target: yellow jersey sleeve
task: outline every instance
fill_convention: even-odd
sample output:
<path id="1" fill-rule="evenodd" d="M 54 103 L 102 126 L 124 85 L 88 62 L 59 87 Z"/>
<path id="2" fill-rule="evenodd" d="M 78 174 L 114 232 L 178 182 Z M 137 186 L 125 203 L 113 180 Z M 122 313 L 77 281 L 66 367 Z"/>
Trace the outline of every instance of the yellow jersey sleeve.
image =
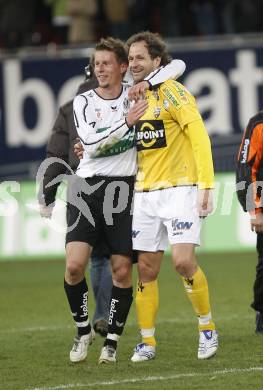
<path id="1" fill-rule="evenodd" d="M 168 80 L 162 84 L 160 88 L 163 100 L 167 110 L 172 115 L 173 119 L 177 121 L 182 129 L 188 124 L 194 121 L 201 119 L 201 116 L 197 108 L 196 104 L 195 99 L 187 90 L 183 85 L 178 82 L 174 80 Z"/>
<path id="2" fill-rule="evenodd" d="M 214 172 L 210 140 L 204 125 L 202 119 L 188 124 L 185 130 L 186 135 L 189 137 L 192 146 L 194 157 L 196 163 L 198 180 L 198 189 L 209 189 L 214 188 Z"/>
<path id="3" fill-rule="evenodd" d="M 172 117 L 179 125 L 190 141 L 192 149 L 197 170 L 197 181 L 199 189 L 208 189 L 214 187 L 214 173 L 212 157 L 210 140 L 206 130 L 201 116 L 199 112 L 194 98 L 183 85 L 173 80 L 169 80 L 161 85 L 162 98 L 164 99 L 164 105 Z"/>

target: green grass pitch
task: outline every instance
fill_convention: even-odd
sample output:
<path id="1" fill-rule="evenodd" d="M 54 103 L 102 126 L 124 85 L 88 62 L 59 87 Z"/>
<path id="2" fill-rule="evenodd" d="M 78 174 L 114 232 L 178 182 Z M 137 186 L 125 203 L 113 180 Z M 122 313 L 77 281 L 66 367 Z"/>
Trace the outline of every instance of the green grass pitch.
<path id="1" fill-rule="evenodd" d="M 160 306 L 156 333 L 158 341 L 157 357 L 153 361 L 134 364 L 129 360 L 134 346 L 140 340 L 136 322 L 135 309 L 133 304 L 124 334 L 119 343 L 117 365 L 98 366 L 97 362 L 102 344 L 102 339 L 98 336 L 90 348 L 87 361 L 74 365 L 69 362 L 68 357 L 75 332 L 63 289 L 64 261 L 6 262 L 0 263 L 0 390 L 40 390 L 131 389 L 135 390 L 144 389 L 207 389 L 227 390 L 238 389 L 263 389 L 263 336 L 254 335 L 254 312 L 249 306 L 251 301 L 256 259 L 256 253 L 232 254 L 214 254 L 199 255 L 199 261 L 208 278 L 213 312 L 220 338 L 220 347 L 216 357 L 206 361 L 198 361 L 196 356 L 198 343 L 197 322 L 183 289 L 182 282 L 173 270 L 170 259 L 166 257 L 163 263 L 159 280 L 160 290 Z M 89 312 L 93 312 L 93 299 L 90 295 Z"/>

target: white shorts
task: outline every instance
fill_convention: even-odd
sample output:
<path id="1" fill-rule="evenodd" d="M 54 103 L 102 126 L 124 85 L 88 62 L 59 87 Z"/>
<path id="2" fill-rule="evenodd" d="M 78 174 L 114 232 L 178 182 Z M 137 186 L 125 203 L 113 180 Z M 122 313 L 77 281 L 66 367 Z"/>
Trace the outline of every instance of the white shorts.
<path id="1" fill-rule="evenodd" d="M 202 221 L 198 214 L 196 206 L 197 196 L 197 186 L 182 186 L 147 192 L 139 192 L 135 193 L 134 201 L 133 224 L 133 249 L 138 250 L 155 252 L 159 250 L 166 250 L 169 242 L 172 245 L 179 243 L 190 243 L 200 245 L 200 233 Z"/>

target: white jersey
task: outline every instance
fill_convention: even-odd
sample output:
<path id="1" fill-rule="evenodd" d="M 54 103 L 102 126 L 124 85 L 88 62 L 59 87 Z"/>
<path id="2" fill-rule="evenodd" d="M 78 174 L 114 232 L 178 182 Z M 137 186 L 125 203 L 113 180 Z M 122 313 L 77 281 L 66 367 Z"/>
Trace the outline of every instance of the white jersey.
<path id="1" fill-rule="evenodd" d="M 73 104 L 74 112 L 74 118 L 77 132 L 84 148 L 84 153 L 76 172 L 79 177 L 107 176 L 131 176 L 136 174 L 137 170 L 134 127 L 129 128 L 126 122 L 126 117 L 130 107 L 130 103 L 128 99 L 128 90 L 131 85 L 123 82 L 121 94 L 116 99 L 105 99 L 98 95 L 95 90 L 91 90 L 75 97 Z M 169 64 L 151 73 L 145 80 L 148 80 L 152 86 L 160 83 L 170 78 L 177 78 L 184 72 L 185 68 L 184 62 L 180 60 L 174 60 Z"/>
<path id="2" fill-rule="evenodd" d="M 76 127 L 79 136 L 84 147 L 84 154 L 77 169 L 76 174 L 82 177 L 91 177 L 95 175 L 112 176 L 131 176 L 136 174 L 136 152 L 134 140 L 134 127 L 129 129 L 125 118 L 129 109 L 128 90 L 131 85 L 123 84 L 121 94 L 115 99 L 104 99 L 97 94 L 95 90 L 91 90 L 74 98 L 74 115 Z"/>

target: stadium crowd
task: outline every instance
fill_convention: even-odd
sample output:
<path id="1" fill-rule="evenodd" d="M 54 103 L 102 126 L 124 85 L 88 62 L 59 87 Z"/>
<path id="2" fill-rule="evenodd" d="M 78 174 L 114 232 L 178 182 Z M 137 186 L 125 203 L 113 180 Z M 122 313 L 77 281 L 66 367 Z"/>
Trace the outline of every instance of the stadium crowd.
<path id="1" fill-rule="evenodd" d="M 168 0 L 164 1 L 158 0 L 28 0 L 21 1 L 17 0 L 0 0 L 0 49 L 13 50 L 26 46 L 36 46 L 47 45 L 51 43 L 58 45 L 68 44 L 95 43 L 98 39 L 109 35 L 125 40 L 131 35 L 141 30 L 148 30 L 161 33 L 163 37 L 200 36 L 253 32 L 262 32 L 263 27 L 263 1 L 257 0 L 251 2 L 244 0 L 194 0 L 182 1 Z"/>

